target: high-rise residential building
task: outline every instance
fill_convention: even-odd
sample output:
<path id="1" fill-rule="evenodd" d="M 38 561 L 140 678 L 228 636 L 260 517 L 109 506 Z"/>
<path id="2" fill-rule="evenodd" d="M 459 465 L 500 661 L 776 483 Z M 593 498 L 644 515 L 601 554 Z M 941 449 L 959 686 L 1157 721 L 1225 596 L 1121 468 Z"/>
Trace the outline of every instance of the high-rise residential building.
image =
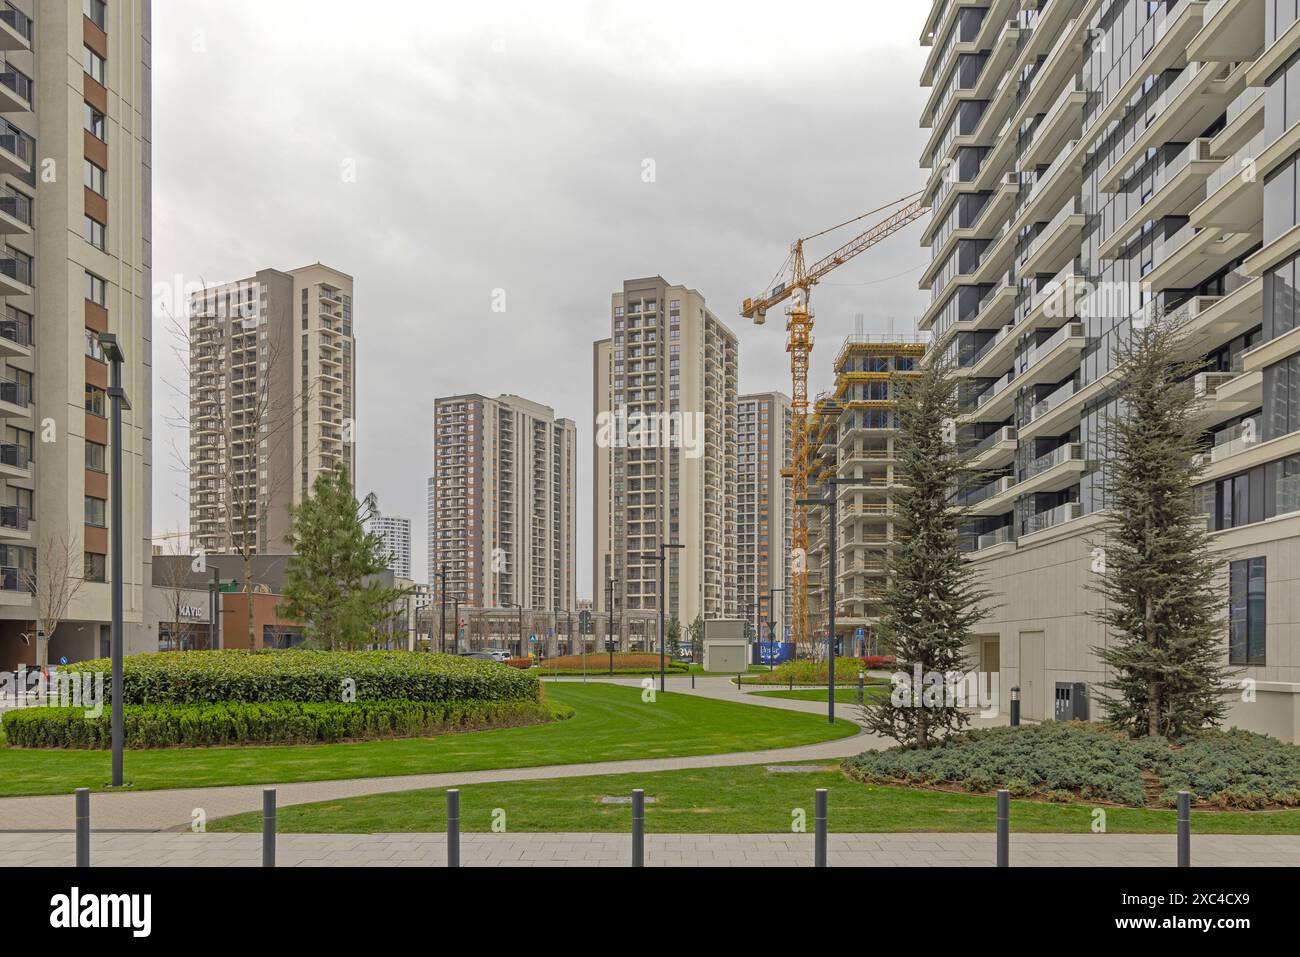
<path id="1" fill-rule="evenodd" d="M 349 275 L 318 263 L 286 272 L 267 268 L 248 278 L 197 291 L 190 299 L 190 502 L 192 544 L 209 553 L 227 552 L 246 542 L 263 555 L 287 552 L 291 506 L 302 503 L 318 476 L 345 467 L 355 482 L 355 342 L 353 324 L 353 281 Z"/>
<path id="2" fill-rule="evenodd" d="M 608 584 L 613 579 L 614 612 L 658 609 L 659 577 L 658 551 L 662 543 L 680 543 L 683 548 L 667 550 L 666 613 L 688 626 L 696 617 L 727 618 L 739 615 L 736 573 L 736 467 L 738 339 L 707 307 L 700 292 L 654 277 L 627 280 L 611 300 L 611 338 L 594 343 L 594 594 L 597 610 L 606 611 Z"/>
<path id="3" fill-rule="evenodd" d="M 758 634 L 763 641 L 773 634 L 782 641 L 790 626 L 787 597 L 790 585 L 793 503 L 790 477 L 781 473 L 790 466 L 792 416 L 790 398 L 781 391 L 742 395 L 738 398 L 736 443 L 737 477 L 736 506 L 738 607 L 742 616 L 758 628 Z"/>
<path id="4" fill-rule="evenodd" d="M 427 581 L 431 586 L 435 583 L 437 563 L 434 545 L 436 538 L 436 508 L 437 496 L 436 492 L 437 484 L 435 476 L 430 476 L 426 483 L 426 503 L 427 507 L 426 522 L 426 559 Z"/>
<path id="5" fill-rule="evenodd" d="M 940 0 L 931 6 L 922 39 L 931 49 L 922 80 L 932 91 L 921 121 L 932 133 L 921 164 L 931 171 L 925 197 L 934 209 L 924 239 L 934 256 L 921 284 L 933 295 L 923 326 L 934 330 L 936 353 L 951 359 L 966 378 L 961 432 L 995 479 L 965 497 L 978 516 L 972 559 L 996 596 L 972 652 L 987 671 L 1002 671 L 1001 687 L 1019 686 L 1025 716 L 1051 719 L 1059 699 L 1072 706 L 1109 675 L 1093 651 L 1111 638 L 1093 615 L 1102 599 L 1084 587 L 1104 568 L 1104 520 L 1109 472 L 1105 425 L 1117 415 L 1117 351 L 1135 323 L 1159 314 L 1181 330 L 1177 354 L 1206 362 L 1188 386 L 1201 398 L 1207 464 L 1201 495 L 1222 569 L 1223 662 L 1257 683 L 1253 702 L 1231 696 L 1231 722 L 1293 739 L 1300 735 L 1300 635 L 1292 601 L 1300 540 L 1300 333 L 1296 332 L 1297 170 L 1300 163 L 1300 113 L 1292 102 L 1300 83 L 1300 28 L 1296 3 L 1271 0 L 1108 0 L 1051 0 L 1030 6 L 1004 0 L 975 7 Z"/>
<path id="6" fill-rule="evenodd" d="M 377 514 L 370 517 L 368 524 L 368 530 L 380 536 L 383 542 L 388 567 L 398 579 L 411 580 L 411 521 L 405 517 Z"/>
<path id="7" fill-rule="evenodd" d="M 576 426 L 572 420 L 555 417 L 553 409 L 511 394 L 492 398 L 475 394 L 437 398 L 434 413 L 434 476 L 436 517 L 429 548 L 435 564 L 431 570 L 431 585 L 440 590 L 444 571 L 448 596 L 458 596 L 462 604 L 484 609 L 501 609 L 516 605 L 535 612 L 569 611 L 576 606 L 575 556 L 576 520 Z"/>
<path id="8" fill-rule="evenodd" d="M 151 581 L 152 258 L 151 243 L 151 21 L 149 0 L 58 4 L 16 0 L 0 4 L 0 256 L 0 426 L 0 669 L 42 661 L 76 660 L 107 654 L 110 612 L 110 370 L 100 336 L 113 334 L 124 357 L 122 387 L 131 407 L 123 411 L 122 519 L 125 649 L 144 651 L 152 640 L 143 626 L 145 595 Z M 84 579 L 48 642 L 36 635 L 34 579 L 52 570 L 63 580 Z"/>
<path id="9" fill-rule="evenodd" d="M 837 478 L 842 484 L 835 486 L 837 500 L 836 583 L 836 641 L 839 653 L 849 655 L 875 654 L 879 652 L 877 628 L 882 612 L 879 602 L 887 582 L 888 557 L 895 541 L 894 497 L 902 481 L 895 445 L 898 426 L 897 404 L 902 383 L 917 374 L 928 336 L 857 334 L 846 338 L 834 362 L 835 382 L 833 390 L 817 398 L 810 424 L 810 487 L 827 490 L 826 479 Z M 824 638 L 829 620 L 830 570 L 830 538 L 824 513 L 811 519 L 808 561 L 810 636 Z"/>

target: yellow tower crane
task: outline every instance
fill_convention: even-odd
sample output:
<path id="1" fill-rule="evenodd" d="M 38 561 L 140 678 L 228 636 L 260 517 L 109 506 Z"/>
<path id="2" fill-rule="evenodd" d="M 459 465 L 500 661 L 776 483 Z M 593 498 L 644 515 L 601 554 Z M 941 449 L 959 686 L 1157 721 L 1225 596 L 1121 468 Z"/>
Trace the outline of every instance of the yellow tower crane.
<path id="1" fill-rule="evenodd" d="M 765 324 L 767 310 L 788 299 L 786 330 L 792 378 L 792 444 L 790 465 L 782 473 L 790 477 L 795 508 L 791 548 L 791 618 L 795 648 L 808 648 L 808 507 L 798 504 L 807 498 L 810 459 L 808 375 L 814 321 L 810 303 L 812 287 L 833 270 L 896 233 L 928 212 L 919 191 L 793 243 L 788 261 L 777 274 L 788 271 L 788 279 L 775 285 L 767 295 L 743 300 L 741 315 L 759 325 Z M 893 212 L 810 267 L 805 264 L 804 243 L 888 210 Z M 830 600 L 834 600 L 835 583 L 830 583 Z"/>

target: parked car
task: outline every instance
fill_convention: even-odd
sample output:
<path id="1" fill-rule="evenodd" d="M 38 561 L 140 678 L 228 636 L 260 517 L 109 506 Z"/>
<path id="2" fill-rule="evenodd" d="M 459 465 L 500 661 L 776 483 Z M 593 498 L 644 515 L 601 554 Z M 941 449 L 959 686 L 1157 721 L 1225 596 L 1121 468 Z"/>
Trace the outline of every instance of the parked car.
<path id="1" fill-rule="evenodd" d="M 513 657 L 510 652 L 502 649 L 487 649 L 486 653 L 492 656 L 494 661 L 505 662 Z"/>

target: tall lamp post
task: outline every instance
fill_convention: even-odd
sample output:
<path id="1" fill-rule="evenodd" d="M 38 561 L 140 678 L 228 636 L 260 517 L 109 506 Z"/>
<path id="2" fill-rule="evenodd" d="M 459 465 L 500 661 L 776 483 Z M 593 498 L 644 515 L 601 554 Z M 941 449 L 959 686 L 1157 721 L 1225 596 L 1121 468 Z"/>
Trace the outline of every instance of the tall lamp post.
<path id="1" fill-rule="evenodd" d="M 123 787 L 123 761 L 124 739 L 123 712 L 123 595 L 122 410 L 131 406 L 122 384 L 122 367 L 125 357 L 115 334 L 101 332 L 100 341 L 105 359 L 110 363 L 110 381 L 112 465 L 110 489 L 111 615 L 110 643 L 112 679 L 111 726 L 112 761 L 112 787 Z"/>
<path id="2" fill-rule="evenodd" d="M 770 670 L 774 670 L 776 662 L 776 622 L 774 598 L 775 593 L 779 592 L 784 593 L 787 589 L 782 585 L 781 587 L 769 587 L 768 592 L 768 607 L 769 641 L 771 655 Z"/>
<path id="3" fill-rule="evenodd" d="M 452 597 L 453 606 L 454 632 L 454 652 L 459 655 L 459 639 L 460 635 L 459 616 L 459 605 L 462 599 L 462 596 L 457 595 Z M 443 628 L 443 648 L 445 654 L 445 622 Z M 445 609 L 445 596 L 444 598 L 444 611 Z"/>
<path id="4" fill-rule="evenodd" d="M 446 642 L 445 627 L 447 595 L 446 592 L 446 571 L 445 566 L 440 565 L 438 575 L 440 581 L 441 597 L 440 634 L 441 653 L 446 654 Z M 432 649 L 432 635 L 431 637 L 431 651 Z"/>
<path id="5" fill-rule="evenodd" d="M 835 687 L 835 641 L 836 609 L 838 598 L 838 506 L 837 491 L 840 486 L 870 486 L 870 481 L 860 478 L 834 477 L 826 480 L 825 484 L 828 488 L 821 497 L 801 500 L 796 504 L 807 506 L 822 506 L 827 508 L 828 535 L 829 540 L 828 629 L 827 635 L 828 655 L 828 721 L 834 723 Z"/>
<path id="6" fill-rule="evenodd" d="M 518 650 L 517 657 L 525 657 L 523 645 L 523 606 L 518 603 L 512 603 L 507 606 L 516 609 L 518 613 Z"/>
<path id="7" fill-rule="evenodd" d="M 660 658 L 659 681 L 659 691 L 663 692 L 665 688 L 666 654 L 666 630 L 665 615 L 666 565 L 668 549 L 683 549 L 685 545 L 678 543 L 661 543 L 658 553 L 639 553 L 639 557 L 644 560 L 657 560 L 660 566 L 659 573 L 659 648 Z"/>
<path id="8" fill-rule="evenodd" d="M 614 649 L 613 626 L 613 594 L 614 586 L 618 583 L 618 579 L 612 577 L 607 580 L 607 650 L 609 654 L 609 667 L 611 676 L 614 671 Z"/>

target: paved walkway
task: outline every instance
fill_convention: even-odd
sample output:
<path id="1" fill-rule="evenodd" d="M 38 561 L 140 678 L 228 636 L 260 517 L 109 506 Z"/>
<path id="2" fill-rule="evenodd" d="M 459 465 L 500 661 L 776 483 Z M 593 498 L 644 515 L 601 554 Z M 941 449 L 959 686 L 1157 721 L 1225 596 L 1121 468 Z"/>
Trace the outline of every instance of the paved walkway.
<path id="1" fill-rule="evenodd" d="M 261 836 L 256 834 L 122 833 L 92 835 L 91 863 L 100 866 L 261 866 Z M 461 836 L 461 861 L 464 866 L 630 866 L 630 834 L 555 833 L 471 834 Z M 991 866 L 996 858 L 993 834 L 831 834 L 827 837 L 829 866 Z M 289 835 L 277 837 L 277 866 L 443 866 L 447 860 L 444 834 Z M 812 866 L 813 838 L 808 834 L 702 835 L 647 835 L 645 841 L 646 866 Z M 1176 856 L 1174 836 L 1118 835 L 1011 835 L 1011 866 L 1174 866 Z M 1193 835 L 1192 860 L 1196 866 L 1300 866 L 1300 837 Z M 0 853 L 7 866 L 66 866 L 75 860 L 72 834 L 10 834 L 0 834 Z"/>

